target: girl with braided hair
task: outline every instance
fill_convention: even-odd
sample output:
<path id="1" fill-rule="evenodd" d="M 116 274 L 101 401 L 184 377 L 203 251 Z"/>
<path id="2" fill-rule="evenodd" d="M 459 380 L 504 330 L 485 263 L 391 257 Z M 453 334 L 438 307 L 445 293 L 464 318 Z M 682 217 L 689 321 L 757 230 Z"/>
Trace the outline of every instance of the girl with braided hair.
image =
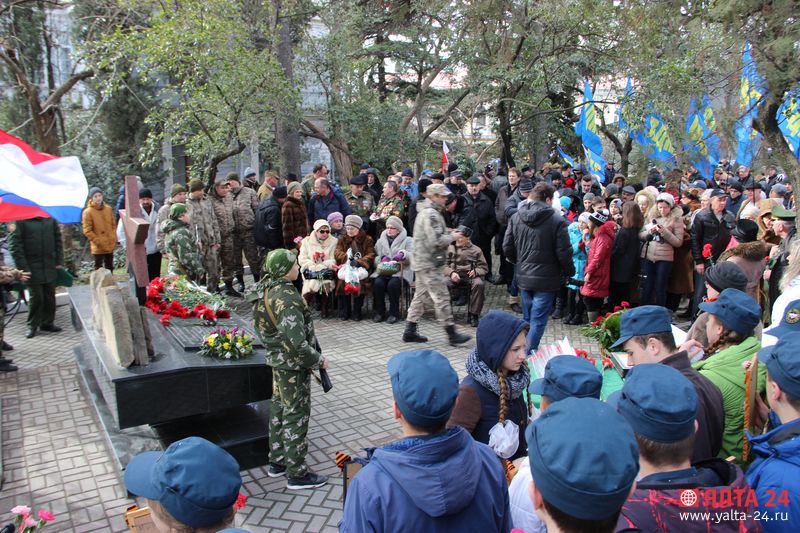
<path id="1" fill-rule="evenodd" d="M 530 378 L 525 349 L 528 324 L 516 316 L 493 309 L 480 320 L 476 334 L 476 347 L 467 355 L 466 366 L 468 375 L 462 381 L 456 403 L 447 426 L 463 426 L 477 441 L 490 444 L 490 430 L 499 422 L 511 421 L 519 427 L 518 444 L 515 451 L 501 453 L 502 457 L 513 460 L 525 455 L 527 448 L 524 435 L 530 413 L 530 406 L 526 404 L 523 394 L 530 382 Z"/>
<path id="2" fill-rule="evenodd" d="M 715 301 L 701 303 L 699 308 L 709 314 L 706 330 L 709 345 L 705 351 L 708 357 L 694 365 L 697 370 L 715 384 L 722 392 L 725 423 L 720 454 L 723 459 L 734 456 L 738 463 L 742 462 L 745 426 L 746 372 L 743 363 L 752 360 L 762 345 L 754 335 L 754 331 L 760 320 L 761 308 L 753 298 L 740 290 L 733 288 L 726 288 Z M 763 365 L 759 365 L 758 392 L 763 393 L 765 389 L 766 371 Z"/>

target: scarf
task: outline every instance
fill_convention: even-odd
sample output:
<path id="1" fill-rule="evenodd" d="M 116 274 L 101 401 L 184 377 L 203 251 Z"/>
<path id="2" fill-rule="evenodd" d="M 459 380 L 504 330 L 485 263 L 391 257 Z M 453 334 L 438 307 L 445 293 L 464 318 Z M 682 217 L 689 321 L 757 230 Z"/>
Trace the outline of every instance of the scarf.
<path id="1" fill-rule="evenodd" d="M 478 358 L 476 349 L 474 349 L 467 355 L 466 366 L 467 372 L 471 376 L 479 383 L 499 396 L 500 394 L 500 387 L 497 373 L 491 370 L 485 363 Z M 508 387 L 509 395 L 509 399 L 513 400 L 519 397 L 529 384 L 530 380 L 529 368 L 526 361 L 521 367 L 519 371 L 507 375 L 506 380 Z"/>

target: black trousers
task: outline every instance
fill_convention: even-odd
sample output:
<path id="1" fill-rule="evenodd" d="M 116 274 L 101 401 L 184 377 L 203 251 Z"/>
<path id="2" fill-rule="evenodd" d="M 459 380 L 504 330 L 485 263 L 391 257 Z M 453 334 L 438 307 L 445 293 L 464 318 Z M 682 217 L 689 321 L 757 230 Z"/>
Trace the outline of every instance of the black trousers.
<path id="1" fill-rule="evenodd" d="M 162 255 L 159 251 L 151 254 L 148 254 L 146 258 L 147 262 L 148 274 L 148 278 L 151 282 L 155 278 L 160 276 L 161 271 L 161 267 Z"/>
<path id="2" fill-rule="evenodd" d="M 93 254 L 94 260 L 94 269 L 96 270 L 103 267 L 109 270 L 109 271 L 113 271 L 113 264 L 114 258 L 113 253 L 109 253 L 105 254 Z"/>
<path id="3" fill-rule="evenodd" d="M 52 325 L 54 321 L 56 307 L 55 294 L 55 284 L 29 284 L 27 288 L 29 293 L 29 300 L 28 304 L 29 308 L 27 322 L 28 327 L 32 329 Z"/>
<path id="4" fill-rule="evenodd" d="M 398 276 L 379 276 L 373 279 L 373 295 L 374 299 L 373 304 L 374 312 L 383 316 L 386 312 L 385 295 L 389 296 L 389 315 L 400 318 L 399 303 L 402 286 L 401 278 Z"/>

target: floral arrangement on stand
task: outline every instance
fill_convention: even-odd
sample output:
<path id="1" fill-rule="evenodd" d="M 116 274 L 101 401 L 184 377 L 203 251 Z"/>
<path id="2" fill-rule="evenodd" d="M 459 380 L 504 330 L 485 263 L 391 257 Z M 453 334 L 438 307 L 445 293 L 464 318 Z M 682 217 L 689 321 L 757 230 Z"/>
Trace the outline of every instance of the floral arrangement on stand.
<path id="1" fill-rule="evenodd" d="M 161 316 L 160 320 L 161 324 L 167 326 L 172 318 L 198 318 L 212 324 L 216 323 L 217 319 L 230 318 L 230 313 L 227 308 L 227 304 L 222 296 L 209 293 L 190 281 L 185 276 L 155 277 L 147 287 L 145 306 L 150 309 L 153 313 Z"/>
<path id="2" fill-rule="evenodd" d="M 223 328 L 217 328 L 204 339 L 201 347 L 199 353 L 204 356 L 222 359 L 230 359 L 237 360 L 250 356 L 253 352 L 253 339 L 242 330 L 237 327 L 233 327 L 230 331 Z"/>
<path id="3" fill-rule="evenodd" d="M 55 517 L 51 512 L 44 510 L 39 510 L 37 514 L 38 519 L 33 517 L 31 508 L 23 505 L 19 505 L 11 508 L 11 513 L 16 515 L 14 521 L 15 531 L 22 533 L 31 533 L 43 529 L 47 522 L 55 521 Z"/>
<path id="4" fill-rule="evenodd" d="M 630 308 L 630 304 L 624 300 L 620 306 L 616 306 L 611 312 L 597 318 L 590 326 L 586 326 L 580 329 L 581 334 L 598 341 L 604 359 L 608 357 L 611 345 L 619 339 L 620 331 L 621 314 Z M 603 363 L 604 369 L 606 366 L 605 359 Z"/>

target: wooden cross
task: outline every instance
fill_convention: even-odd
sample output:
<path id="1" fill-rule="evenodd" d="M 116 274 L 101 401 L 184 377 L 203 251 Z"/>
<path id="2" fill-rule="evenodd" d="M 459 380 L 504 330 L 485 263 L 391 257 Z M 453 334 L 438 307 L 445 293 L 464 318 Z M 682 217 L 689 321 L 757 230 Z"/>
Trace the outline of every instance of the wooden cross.
<path id="1" fill-rule="evenodd" d="M 139 203 L 138 176 L 125 176 L 125 209 L 119 211 L 126 237 L 126 247 L 127 265 L 133 273 L 137 287 L 144 288 L 150 283 L 148 272 L 145 244 L 148 235 L 149 227 L 148 221 L 142 218 L 141 207 Z"/>

